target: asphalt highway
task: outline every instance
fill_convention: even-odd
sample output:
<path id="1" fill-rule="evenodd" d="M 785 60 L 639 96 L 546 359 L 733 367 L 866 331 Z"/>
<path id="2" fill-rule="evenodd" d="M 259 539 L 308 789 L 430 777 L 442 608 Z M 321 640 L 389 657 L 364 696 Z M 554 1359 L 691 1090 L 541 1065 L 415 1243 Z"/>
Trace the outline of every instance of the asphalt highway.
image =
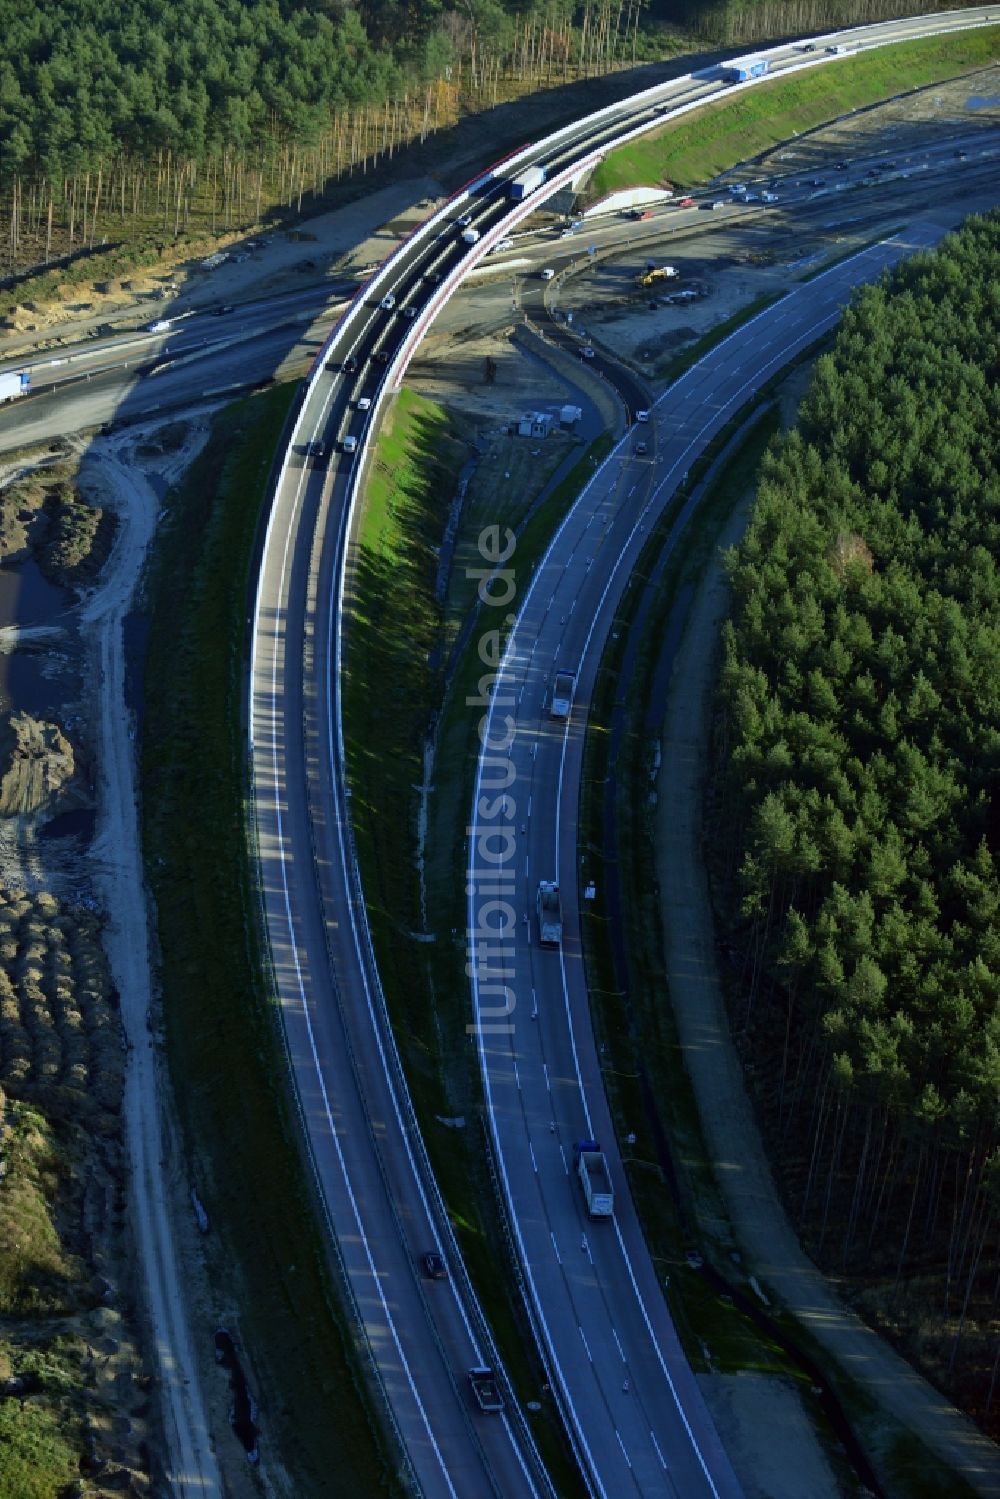
<path id="1" fill-rule="evenodd" d="M 252 768 L 263 909 L 302 1118 L 337 1265 L 354 1306 L 411 1481 L 426 1495 L 543 1494 L 551 1491 L 466 1279 L 409 1108 L 372 957 L 353 853 L 340 738 L 339 656 L 344 590 L 350 584 L 352 503 L 368 436 L 421 338 L 475 260 L 536 205 L 511 209 L 502 174 L 485 174 L 462 203 L 435 217 L 402 245 L 349 307 L 308 384 L 272 506 L 254 610 L 250 692 Z M 568 517 L 535 579 L 518 580 L 525 596 L 503 686 L 513 694 L 512 783 L 502 821 L 516 846 L 516 935 L 498 961 L 514 1000 L 500 1030 L 487 1030 L 479 996 L 479 1040 L 497 1157 L 543 1355 L 591 1491 L 600 1494 L 738 1495 L 740 1489 L 679 1347 L 626 1191 L 591 1034 L 577 932 L 575 801 L 582 741 L 581 708 L 563 737 L 543 715 L 543 696 L 555 665 L 579 666 L 578 705 L 589 697 L 602 634 L 652 517 L 694 456 L 750 389 L 835 320 L 848 288 L 914 246 L 911 242 L 876 248 L 817 279 L 741 330 L 680 381 L 651 421 L 659 465 L 618 452 Z M 103 403 L 146 416 L 246 384 L 249 355 L 273 366 L 294 335 L 262 315 L 259 329 L 238 316 L 204 348 L 196 321 L 135 349 L 143 372 L 90 368 L 88 381 L 2 414 L 0 446 L 66 432 Z M 516 169 L 544 160 L 552 183 L 572 180 L 597 151 L 630 128 L 654 126 L 664 107 L 693 106 L 730 92 L 716 75 L 680 81 L 573 126 L 524 154 Z M 590 1224 L 571 1173 L 572 1142 L 586 1134 L 602 1140 L 619 1193 L 614 1223 Z M 539 950 L 526 923 L 538 878 L 561 878 L 567 939 L 560 953 Z M 482 1361 L 496 1366 L 507 1405 L 503 1415 L 481 1415 L 471 1400 L 466 1371 Z M 849 44 L 953 28 L 954 17 L 925 17 L 847 34 Z M 428 1248 L 441 1252 L 452 1272 L 445 1281 L 425 1281 L 418 1260 Z M 803 64 L 801 51 L 791 46 L 775 51 L 773 72 Z M 457 219 L 468 211 L 479 239 L 465 245 Z M 318 441 L 339 455 L 310 461 L 305 448 Z M 354 457 L 343 452 L 345 436 L 363 445 Z M 817 53 L 805 65 L 838 62 Z"/>
<path id="2" fill-rule="evenodd" d="M 473 822 L 469 928 L 479 934 L 478 1037 L 496 1147 L 532 1295 L 549 1345 L 550 1365 L 590 1463 L 594 1492 L 612 1495 L 730 1495 L 740 1492 L 676 1339 L 629 1197 L 608 1110 L 592 1031 L 579 941 L 577 811 L 586 706 L 614 611 L 646 536 L 695 457 L 753 390 L 835 323 L 852 287 L 919 246 L 902 237 L 864 252 L 800 289 L 721 345 L 670 390 L 646 425 L 637 425 L 602 467 L 561 528 L 540 568 L 523 579 L 524 595 L 491 704 Z M 615 1223 L 591 1221 L 573 1169 L 573 1144 L 583 1138 L 601 1142 L 617 1189 Z M 559 951 L 539 946 L 534 895 L 541 878 L 560 881 L 564 938 Z M 578 672 L 574 711 L 568 726 L 550 718 L 546 707 L 556 669 Z M 476 862 L 481 837 L 483 849 L 506 849 L 502 864 Z M 655 444 L 655 459 L 633 456 L 640 436 Z M 496 913 L 498 888 L 509 915 Z M 517 577 L 516 553 L 505 565 Z"/>

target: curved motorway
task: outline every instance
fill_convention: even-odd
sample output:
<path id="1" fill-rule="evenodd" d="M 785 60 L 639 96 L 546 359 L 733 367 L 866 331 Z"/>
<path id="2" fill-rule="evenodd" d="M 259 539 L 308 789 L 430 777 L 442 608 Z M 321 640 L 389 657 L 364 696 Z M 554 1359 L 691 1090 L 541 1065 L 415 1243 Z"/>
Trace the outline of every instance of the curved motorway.
<path id="1" fill-rule="evenodd" d="M 345 579 L 350 579 L 350 529 L 367 435 L 424 331 L 471 264 L 538 201 L 512 212 L 502 180 L 489 173 L 464 195 L 480 238 L 471 248 L 460 242 L 451 208 L 433 217 L 391 258 L 342 320 L 308 386 L 274 496 L 254 611 L 250 744 L 265 913 L 302 1116 L 341 1265 L 415 1484 L 426 1494 L 541 1493 L 549 1486 L 510 1393 L 501 1419 L 475 1414 L 464 1377 L 471 1364 L 496 1362 L 426 1165 L 387 1025 L 359 890 L 339 739 L 338 652 Z M 562 876 L 567 936 L 561 955 L 538 951 L 522 928 L 492 956 L 515 1001 L 498 1031 L 477 1000 L 478 1033 L 493 1136 L 541 1347 L 589 1488 L 599 1494 L 737 1495 L 740 1490 L 673 1332 L 627 1193 L 613 1139 L 589 1022 L 576 922 L 575 798 L 582 741 L 581 713 L 562 737 L 541 716 L 545 689 L 554 665 L 579 665 L 579 701 L 587 700 L 603 633 L 649 522 L 694 456 L 753 388 L 835 320 L 850 288 L 914 246 L 877 246 L 814 281 L 731 338 L 673 388 L 657 413 L 658 471 L 621 447 L 573 509 L 526 593 L 491 713 L 513 721 L 504 751 L 515 777 L 501 818 L 516 849 L 516 912 L 526 915 L 537 879 Z M 657 125 L 664 105 L 699 103 L 721 91 L 718 79 L 685 79 L 607 111 L 522 154 L 517 166 L 545 159 L 553 188 L 623 131 Z M 619 1191 L 616 1223 L 590 1227 L 568 1170 L 572 1142 L 585 1133 L 603 1141 Z M 852 46 L 971 23 L 937 16 L 847 34 Z M 327 468 L 304 455 L 308 440 L 340 445 L 349 434 L 362 445 Z M 452 1263 L 449 1281 L 428 1283 L 419 1276 L 417 1256 L 435 1246 Z M 774 69 L 815 64 L 788 47 L 773 51 Z M 470 902 L 470 929 L 479 925 L 475 895 Z"/>

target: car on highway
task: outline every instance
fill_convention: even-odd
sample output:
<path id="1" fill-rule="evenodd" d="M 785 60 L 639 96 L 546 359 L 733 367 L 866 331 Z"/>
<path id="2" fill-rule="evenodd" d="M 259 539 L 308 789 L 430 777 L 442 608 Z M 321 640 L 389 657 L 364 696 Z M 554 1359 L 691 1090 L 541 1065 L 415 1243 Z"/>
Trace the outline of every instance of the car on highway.
<path id="1" fill-rule="evenodd" d="M 649 420 L 650 413 L 648 409 L 638 409 L 635 413 L 635 421 L 638 423 L 647 423 Z"/>
<path id="2" fill-rule="evenodd" d="M 356 405 L 358 411 L 364 412 L 369 410 L 372 403 L 370 397 L 365 396 L 358 399 Z"/>
<path id="3" fill-rule="evenodd" d="M 543 268 L 539 274 L 541 280 L 548 281 L 554 278 L 556 272 L 551 268 Z"/>
<path id="4" fill-rule="evenodd" d="M 383 365 L 389 363 L 389 352 L 384 349 L 380 349 L 372 356 L 375 362 Z"/>
<path id="5" fill-rule="evenodd" d="M 234 308 L 233 304 L 222 304 L 212 310 L 214 316 L 222 316 L 233 312 Z"/>
<path id="6" fill-rule="evenodd" d="M 425 273 L 424 278 L 427 282 L 433 285 L 439 285 L 442 279 L 442 273 L 432 270 Z"/>
<path id="7" fill-rule="evenodd" d="M 766 203 L 771 203 L 777 201 L 777 194 L 771 191 L 764 190 L 761 194 L 761 200 Z"/>
<path id="8" fill-rule="evenodd" d="M 158 333 L 168 331 L 171 327 L 171 323 L 169 319 L 157 319 L 147 325 L 147 331 L 154 333 Z"/>
<path id="9" fill-rule="evenodd" d="M 592 360 L 595 356 L 595 352 L 592 346 L 585 346 L 580 349 L 580 357 L 585 360 Z"/>
<path id="10" fill-rule="evenodd" d="M 354 453 L 357 448 L 357 438 L 352 435 L 347 435 L 342 440 L 342 449 L 345 454 L 349 455 Z"/>
<path id="11" fill-rule="evenodd" d="M 493 252 L 503 252 L 508 251 L 514 248 L 514 240 L 511 238 L 506 238 L 501 240 L 491 248 Z"/>
<path id="12" fill-rule="evenodd" d="M 424 1274 L 428 1279 L 439 1280 L 447 1278 L 447 1268 L 441 1255 L 436 1252 L 427 1252 L 421 1256 L 421 1266 Z"/>
<path id="13" fill-rule="evenodd" d="M 327 450 L 325 441 L 318 439 L 313 439 L 307 445 L 306 456 L 316 462 L 324 460 L 327 455 Z"/>
<path id="14" fill-rule="evenodd" d="M 726 206 L 724 200 L 715 200 L 710 206 L 713 211 L 720 210 Z"/>
<path id="15" fill-rule="evenodd" d="M 357 356 L 351 355 L 342 363 L 342 369 L 345 374 L 351 374 L 356 373 L 359 367 L 359 362 Z"/>
<path id="16" fill-rule="evenodd" d="M 458 228 L 463 228 L 470 226 L 472 222 L 472 212 L 465 212 L 455 221 Z"/>
<path id="17" fill-rule="evenodd" d="M 418 308 L 412 305 L 406 307 L 401 310 L 401 314 L 405 319 L 412 320 L 416 318 L 418 314 Z"/>
<path id="18" fill-rule="evenodd" d="M 690 208 L 695 206 L 695 201 L 693 197 L 687 196 L 680 200 L 677 206 L 680 208 Z"/>
<path id="19" fill-rule="evenodd" d="M 647 442 L 643 440 L 638 440 L 635 445 L 635 454 L 639 456 L 647 454 L 648 450 L 648 446 Z"/>
<path id="20" fill-rule="evenodd" d="M 379 309 L 389 311 L 395 309 L 395 297 L 390 293 L 382 297 L 379 303 Z"/>

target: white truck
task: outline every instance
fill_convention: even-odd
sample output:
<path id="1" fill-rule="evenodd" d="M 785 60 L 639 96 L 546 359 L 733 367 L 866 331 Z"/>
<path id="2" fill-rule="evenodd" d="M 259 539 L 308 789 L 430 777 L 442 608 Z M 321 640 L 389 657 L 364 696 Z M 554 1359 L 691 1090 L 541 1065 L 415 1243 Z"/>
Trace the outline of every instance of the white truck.
<path id="1" fill-rule="evenodd" d="M 575 689 L 575 677 L 573 673 L 564 669 L 556 672 L 550 702 L 550 717 L 556 719 L 568 719 L 571 712 Z"/>
<path id="2" fill-rule="evenodd" d="M 536 898 L 536 911 L 541 945 L 558 947 L 561 943 L 562 932 L 561 915 L 561 907 L 558 883 L 551 881 L 543 880 L 539 882 Z"/>
<path id="3" fill-rule="evenodd" d="M 0 374 L 0 404 L 18 398 L 30 390 L 30 374 L 25 371 Z"/>
<path id="4" fill-rule="evenodd" d="M 576 1170 L 582 1185 L 590 1218 L 612 1218 L 614 1209 L 614 1195 L 606 1160 L 598 1142 L 591 1140 L 580 1140 L 574 1148 Z"/>
<path id="5" fill-rule="evenodd" d="M 487 1367 L 475 1367 L 469 1370 L 469 1379 L 472 1392 L 481 1411 L 488 1412 L 501 1412 L 504 1407 L 504 1401 L 492 1370 Z"/>
<path id="6" fill-rule="evenodd" d="M 544 166 L 530 166 L 510 181 L 509 197 L 513 201 L 521 201 L 534 192 L 546 181 L 546 172 Z"/>
<path id="7" fill-rule="evenodd" d="M 464 243 L 470 245 L 474 244 L 479 241 L 480 235 L 479 230 L 472 226 L 467 226 L 461 230 L 461 238 Z"/>

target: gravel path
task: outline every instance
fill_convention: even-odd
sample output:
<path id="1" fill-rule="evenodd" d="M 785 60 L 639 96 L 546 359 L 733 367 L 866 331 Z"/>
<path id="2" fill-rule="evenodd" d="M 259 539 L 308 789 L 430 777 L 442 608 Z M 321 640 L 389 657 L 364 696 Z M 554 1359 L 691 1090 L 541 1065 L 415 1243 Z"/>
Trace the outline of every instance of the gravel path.
<path id="1" fill-rule="evenodd" d="M 125 673 L 123 627 L 156 522 L 159 500 L 130 453 L 118 453 L 117 445 L 103 444 L 95 456 L 117 497 L 121 525 L 100 585 L 80 610 L 81 629 L 88 648 L 96 689 L 93 717 L 97 756 L 97 830 L 91 853 L 94 878 L 109 918 L 102 935 L 121 1000 L 122 1024 L 130 1046 L 124 1097 L 124 1125 L 131 1170 L 129 1201 L 138 1268 L 143 1276 L 150 1348 L 157 1360 L 169 1486 L 180 1499 L 209 1499 L 224 1492 L 205 1413 L 188 1305 L 188 1288 L 177 1257 L 172 1216 L 172 1162 L 157 1101 L 161 1086 L 160 1065 L 146 1028 L 151 996 L 148 924 L 137 812 L 135 759 L 124 690 Z M 173 454 L 174 473 L 181 457 Z"/>
<path id="2" fill-rule="evenodd" d="M 880 1408 L 908 1429 L 903 1439 L 918 1438 L 964 1477 L 978 1495 L 1000 1496 L 1000 1451 L 837 1298 L 827 1280 L 803 1252 L 778 1197 L 744 1085 L 741 1065 L 731 1039 L 716 967 L 712 916 L 701 849 L 703 771 L 708 759 L 708 729 L 719 628 L 728 608 L 728 592 L 719 558 L 706 571 L 690 615 L 672 681 L 663 736 L 663 767 L 659 779 L 657 858 L 663 905 L 664 943 L 671 999 L 687 1067 L 698 1101 L 704 1138 L 748 1271 L 763 1281 L 771 1298 L 789 1308 L 830 1357 Z M 899 1431 L 875 1414 L 858 1433 L 884 1473 L 890 1443 Z M 738 539 L 747 518 L 745 505 L 732 517 L 720 542 L 725 547 Z"/>

